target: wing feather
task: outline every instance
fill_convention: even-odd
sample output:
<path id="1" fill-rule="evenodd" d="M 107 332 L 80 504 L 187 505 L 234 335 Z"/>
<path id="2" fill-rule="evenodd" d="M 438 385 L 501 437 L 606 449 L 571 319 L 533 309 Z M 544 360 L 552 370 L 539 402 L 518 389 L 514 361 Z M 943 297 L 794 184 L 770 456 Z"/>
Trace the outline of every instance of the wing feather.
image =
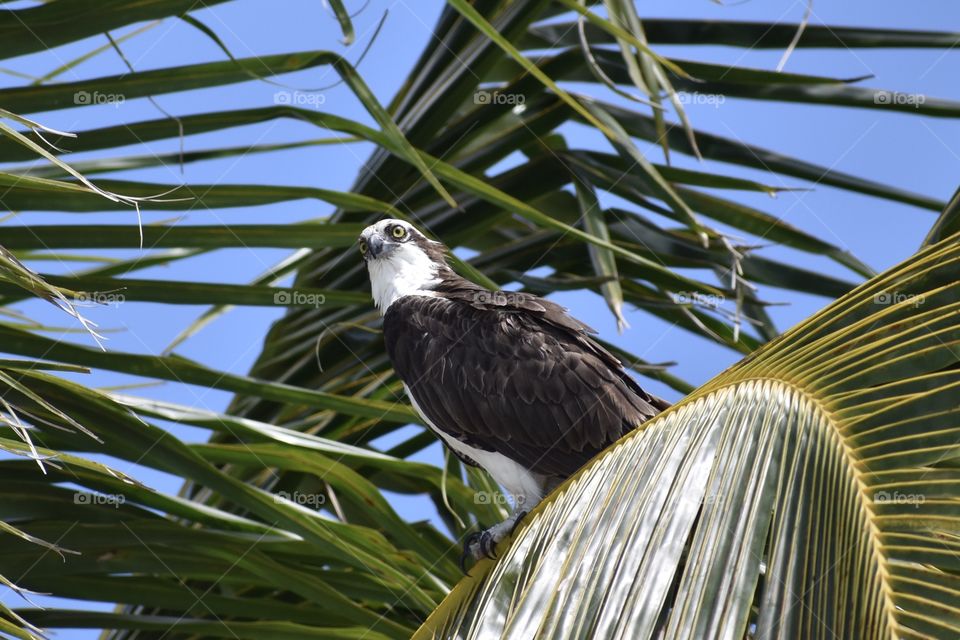
<path id="1" fill-rule="evenodd" d="M 496 296 L 483 300 L 459 290 L 438 297 L 406 296 L 390 304 L 383 322 L 388 353 L 400 378 L 406 383 L 420 408 L 438 430 L 476 448 L 498 452 L 545 476 L 567 477 L 604 448 L 668 405 L 643 391 L 614 357 L 589 337 L 590 328 L 572 318 L 557 304 L 532 296 L 511 303 Z"/>

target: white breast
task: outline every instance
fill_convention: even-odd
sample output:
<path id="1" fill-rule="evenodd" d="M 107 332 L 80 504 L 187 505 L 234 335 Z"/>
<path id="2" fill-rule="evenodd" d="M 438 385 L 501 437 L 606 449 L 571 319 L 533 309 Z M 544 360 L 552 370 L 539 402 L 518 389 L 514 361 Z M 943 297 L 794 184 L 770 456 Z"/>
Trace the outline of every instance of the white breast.
<path id="1" fill-rule="evenodd" d="M 474 461 L 487 471 L 513 498 L 517 506 L 529 509 L 536 505 L 544 497 L 545 492 L 541 482 L 536 475 L 515 461 L 500 453 L 478 449 L 462 442 L 438 429 L 423 412 L 409 388 L 404 383 L 404 389 L 413 407 L 431 429 L 449 447 Z"/>
<path id="2" fill-rule="evenodd" d="M 372 260 L 367 263 L 374 302 L 382 314 L 386 312 L 387 308 L 398 298 L 408 295 L 435 296 L 432 287 L 438 283 L 437 264 L 418 248 L 408 243 L 396 247 L 389 255 L 377 260 Z"/>

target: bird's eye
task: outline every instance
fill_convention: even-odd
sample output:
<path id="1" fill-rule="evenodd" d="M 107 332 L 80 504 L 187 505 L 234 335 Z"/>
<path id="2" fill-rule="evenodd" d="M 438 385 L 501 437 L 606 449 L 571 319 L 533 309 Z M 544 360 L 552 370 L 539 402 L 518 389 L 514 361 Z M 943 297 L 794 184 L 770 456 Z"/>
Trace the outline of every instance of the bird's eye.
<path id="1" fill-rule="evenodd" d="M 408 234 L 405 228 L 399 225 L 395 225 L 391 230 L 391 235 L 396 239 L 402 239 Z"/>
<path id="2" fill-rule="evenodd" d="M 368 246 L 366 241 L 362 240 L 359 243 L 359 247 L 361 255 L 366 255 L 368 251 Z"/>

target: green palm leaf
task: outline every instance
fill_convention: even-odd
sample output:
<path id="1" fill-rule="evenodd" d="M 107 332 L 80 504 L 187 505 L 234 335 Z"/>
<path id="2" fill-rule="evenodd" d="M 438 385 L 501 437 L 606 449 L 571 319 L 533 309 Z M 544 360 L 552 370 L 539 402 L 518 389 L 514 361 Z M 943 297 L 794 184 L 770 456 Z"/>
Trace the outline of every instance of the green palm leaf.
<path id="1" fill-rule="evenodd" d="M 420 630 L 416 638 L 569 637 L 689 638 L 952 637 L 960 633 L 957 533 L 960 528 L 960 405 L 960 236 L 955 235 L 874 278 L 709 383 L 605 452 L 533 511 L 500 560 L 483 564 L 458 586 Z"/>
<path id="2" fill-rule="evenodd" d="M 645 597 L 619 625 L 701 637 L 715 629 L 819 634 L 812 612 L 843 633 L 854 627 L 951 638 L 957 625 L 954 504 L 953 405 L 954 361 L 930 334 L 954 349 L 953 245 L 936 244 L 911 264 L 881 277 L 903 295 L 923 293 L 925 303 L 871 307 L 858 284 L 875 272 L 839 241 L 792 226 L 757 198 L 820 185 L 942 215 L 928 237 L 931 244 L 957 232 L 957 199 L 909 191 L 872 176 L 854 175 L 736 137 L 712 134 L 679 107 L 678 91 L 719 91 L 748 100 L 848 106 L 880 113 L 958 117 L 957 103 L 930 98 L 919 109 L 874 99 L 885 94 L 831 74 L 789 74 L 708 59 L 673 61 L 658 50 L 667 44 L 786 48 L 797 25 L 646 18 L 624 2 L 450 1 L 408 77 L 390 101 L 375 96 L 360 66 L 314 42 L 233 56 L 208 12 L 228 2 L 76 0 L 0 10 L 8 84 L 1 90 L 0 203 L 9 214 L 0 233 L 0 583 L 19 595 L 0 604 L 0 636 L 33 639 L 45 628 L 93 628 L 114 640 L 233 638 L 409 638 L 459 582 L 459 539 L 476 525 L 504 517 L 504 505 L 475 499 L 498 491 L 488 476 L 449 457 L 440 467 L 421 460 L 436 438 L 419 427 L 386 356 L 354 241 L 361 228 L 384 215 L 409 219 L 456 250 L 458 271 L 491 287 L 513 283 L 532 293 L 593 292 L 617 315 L 649 315 L 748 359 L 598 462 L 532 518 L 505 560 L 458 587 L 422 632 L 445 634 L 484 607 L 520 630 L 544 622 L 546 631 L 604 625 L 619 608 Z M 161 354 L 92 343 L 84 304 L 131 301 L 162 322 L 186 304 L 203 307 Z M 281 104 L 234 105 L 238 86 L 278 85 L 282 73 L 315 74 L 326 67 L 339 75 L 357 108 L 345 115 Z M 263 348 L 245 376 L 226 362 L 189 359 L 172 352 L 214 336 L 218 321 L 236 310 L 274 306 L 287 312 L 264 336 L 248 331 L 234 341 Z M 952 48 L 954 33 L 809 25 L 797 48 Z M 123 51 L 162 21 L 183 25 L 214 53 L 203 60 L 163 59 L 131 69 Z M 344 153 L 371 153 L 351 188 L 321 173 L 299 185 L 262 159 L 330 151 L 340 144 Z M 844 300 L 782 340 L 768 307 L 780 291 Z M 294 250 L 244 280 L 209 273 L 204 262 L 241 249 Z M 95 125 L 86 91 L 181 106 Z M 694 391 L 672 368 L 603 342 L 634 371 L 684 394 Z M 329 16 L 333 40 L 369 40 L 353 7 L 334 1 Z M 240 181 L 194 178 L 207 161 L 244 165 L 257 156 L 264 167 Z M 561 553 L 599 567 L 555 588 L 559 569 L 545 562 Z M 425 522 L 404 519 L 400 496 L 434 507 L 438 518 Z M 871 490 L 928 498 L 920 507 L 864 501 Z M 193 407 L 209 389 L 235 394 L 225 413 Z M 115 66 L 65 81 L 109 50 L 122 56 Z M 568 526 L 579 522 L 615 542 L 599 550 Z M 75 137 L 40 124 L 50 111 L 76 125 Z M 41 319 L 36 300 L 52 302 L 76 318 Z M 582 514 L 579 491 L 607 498 L 604 509 Z M 106 337 L 127 317 L 101 308 Z M 768 617 L 794 595 L 804 601 L 781 620 Z M 45 62 L 35 74 L 21 71 L 26 53 Z M 41 610 L 35 592 L 67 599 Z M 177 395 L 178 402 L 156 400 L 144 385 Z M 855 583 L 824 573 L 833 559 Z M 275 125 L 299 133 L 277 140 L 265 138 Z M 616 98 L 640 90 L 655 106 Z M 696 600 L 700 593 L 718 594 L 727 608 Z M 787 256 L 752 249 L 770 243 L 790 250 Z M 297 206 L 308 212 L 289 224 L 282 216 Z M 702 297 L 732 301 L 719 309 L 696 301 Z M 71 44 L 66 60 L 42 51 Z M 147 480 L 184 481 L 180 492 Z M 840 338 L 854 342 L 847 353 L 831 346 Z M 600 486 L 601 472 L 623 476 Z M 677 166 L 700 154 L 707 163 Z M 642 580 L 617 581 L 629 569 Z"/>

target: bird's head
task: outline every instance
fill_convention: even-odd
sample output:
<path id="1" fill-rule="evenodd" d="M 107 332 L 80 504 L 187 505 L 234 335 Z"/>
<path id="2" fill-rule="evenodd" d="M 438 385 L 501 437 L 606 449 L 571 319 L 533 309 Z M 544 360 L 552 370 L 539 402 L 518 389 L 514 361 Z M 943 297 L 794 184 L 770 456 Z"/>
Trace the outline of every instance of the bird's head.
<path id="1" fill-rule="evenodd" d="M 383 314 L 395 299 L 408 295 L 419 295 L 434 296 L 433 289 L 439 283 L 443 273 L 449 270 L 446 262 L 444 246 L 440 243 L 430 240 L 414 227 L 405 221 L 394 219 L 386 219 L 369 226 L 361 233 L 359 240 L 360 253 L 367 265 L 375 303 Z"/>

